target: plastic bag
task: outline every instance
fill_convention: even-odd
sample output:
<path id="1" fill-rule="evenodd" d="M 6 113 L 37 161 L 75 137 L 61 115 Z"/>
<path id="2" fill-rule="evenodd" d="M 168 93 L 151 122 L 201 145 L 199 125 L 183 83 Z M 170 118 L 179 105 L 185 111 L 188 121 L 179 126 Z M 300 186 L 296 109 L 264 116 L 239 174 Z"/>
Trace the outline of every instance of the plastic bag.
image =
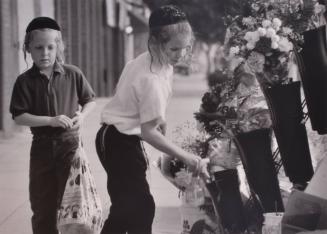
<path id="1" fill-rule="evenodd" d="M 96 187 L 84 149 L 80 146 L 77 151 L 71 167 L 69 177 L 66 183 L 65 189 L 58 215 L 57 225 L 61 234 L 72 234 L 76 233 L 81 234 L 96 234 L 100 232 L 103 225 L 102 210 L 101 202 L 96 190 Z"/>

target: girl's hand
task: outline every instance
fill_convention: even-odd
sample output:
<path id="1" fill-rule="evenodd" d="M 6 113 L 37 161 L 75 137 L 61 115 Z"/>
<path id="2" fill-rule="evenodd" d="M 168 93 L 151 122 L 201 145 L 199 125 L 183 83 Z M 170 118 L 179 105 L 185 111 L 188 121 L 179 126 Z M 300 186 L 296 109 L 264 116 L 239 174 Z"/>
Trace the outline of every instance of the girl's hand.
<path id="1" fill-rule="evenodd" d="M 161 134 L 165 136 L 166 134 L 167 124 L 165 123 L 163 123 L 159 125 L 158 128 L 159 132 L 163 133 Z"/>
<path id="2" fill-rule="evenodd" d="M 208 171 L 208 164 L 210 160 L 208 159 L 210 158 L 205 158 L 203 159 L 199 157 L 197 157 L 195 158 L 196 162 L 195 167 L 192 168 L 194 168 L 193 170 L 195 175 L 198 175 L 204 179 L 205 181 L 210 180 L 210 175 Z"/>
<path id="3" fill-rule="evenodd" d="M 73 120 L 68 117 L 64 115 L 60 115 L 58 116 L 52 117 L 50 120 L 50 126 L 55 127 L 61 127 L 66 129 L 67 128 L 72 128 L 73 124 Z"/>
<path id="4" fill-rule="evenodd" d="M 75 113 L 77 114 L 73 117 L 72 122 L 73 120 L 73 124 L 72 128 L 75 129 L 80 128 L 82 125 L 84 121 L 84 116 L 81 112 L 80 113 L 79 111 Z"/>
<path id="5" fill-rule="evenodd" d="M 199 173 L 200 175 L 205 181 L 210 180 L 210 175 L 208 169 L 208 164 L 210 160 L 209 158 L 204 158 L 200 160 L 200 166 Z"/>

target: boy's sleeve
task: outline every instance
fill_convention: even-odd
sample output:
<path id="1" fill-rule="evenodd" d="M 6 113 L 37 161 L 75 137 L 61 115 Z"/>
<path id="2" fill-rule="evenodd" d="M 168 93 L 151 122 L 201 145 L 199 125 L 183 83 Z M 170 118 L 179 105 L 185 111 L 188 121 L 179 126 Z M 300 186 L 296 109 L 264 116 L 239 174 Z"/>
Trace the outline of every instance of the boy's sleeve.
<path id="1" fill-rule="evenodd" d="M 15 83 L 13 89 L 10 105 L 10 112 L 12 115 L 13 120 L 15 117 L 20 115 L 24 113 L 29 113 L 31 110 L 31 99 L 32 101 L 31 95 L 28 91 L 28 89 L 27 85 L 23 80 L 23 79 L 18 78 Z"/>
<path id="2" fill-rule="evenodd" d="M 87 103 L 95 100 L 95 94 L 91 86 L 87 80 L 82 72 L 81 72 L 78 78 L 78 97 L 79 101 L 78 101 L 81 106 L 85 105 Z"/>

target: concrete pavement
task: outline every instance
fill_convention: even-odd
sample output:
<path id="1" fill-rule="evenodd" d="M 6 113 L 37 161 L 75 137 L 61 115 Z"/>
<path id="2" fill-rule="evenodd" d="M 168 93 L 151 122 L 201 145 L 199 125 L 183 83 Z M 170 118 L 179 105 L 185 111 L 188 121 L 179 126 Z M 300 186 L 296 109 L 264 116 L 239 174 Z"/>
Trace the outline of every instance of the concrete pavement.
<path id="1" fill-rule="evenodd" d="M 28 194 L 29 153 L 31 141 L 31 135 L 28 128 L 24 128 L 13 137 L 6 139 L 0 139 L 0 234 L 32 234 L 30 221 L 31 213 Z M 156 202 L 156 214 L 153 226 L 153 234 L 176 234 L 181 232 L 181 224 L 179 210 L 180 203 L 177 189 L 161 176 L 160 172 L 150 163 L 151 167 L 148 173 L 149 183 Z M 193 119 L 193 112 L 198 110 L 202 95 L 206 88 L 206 84 L 201 75 L 193 75 L 190 77 L 177 76 L 174 83 L 174 95 L 168 110 L 168 137 L 174 128 L 185 121 Z M 94 142 L 96 132 L 99 128 L 99 115 L 108 98 L 99 98 L 97 102 L 96 110 L 91 113 L 87 118 L 82 132 L 86 151 L 103 205 L 106 215 L 110 204 L 106 189 L 106 176 L 96 154 Z M 151 162 L 159 157 L 160 153 L 146 144 L 146 149 Z"/>

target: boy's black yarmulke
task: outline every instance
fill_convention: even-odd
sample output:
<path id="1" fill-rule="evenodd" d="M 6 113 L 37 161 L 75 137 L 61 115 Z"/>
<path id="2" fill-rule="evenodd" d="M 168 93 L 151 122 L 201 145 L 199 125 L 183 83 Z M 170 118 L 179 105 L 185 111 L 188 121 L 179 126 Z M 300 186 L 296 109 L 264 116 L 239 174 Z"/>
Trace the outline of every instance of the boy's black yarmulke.
<path id="1" fill-rule="evenodd" d="M 47 28 L 56 30 L 60 31 L 61 30 L 59 25 L 54 19 L 47 17 L 36 17 L 38 18 L 34 18 L 29 24 L 26 29 L 26 33 L 28 33 L 34 30 L 39 29 Z"/>

